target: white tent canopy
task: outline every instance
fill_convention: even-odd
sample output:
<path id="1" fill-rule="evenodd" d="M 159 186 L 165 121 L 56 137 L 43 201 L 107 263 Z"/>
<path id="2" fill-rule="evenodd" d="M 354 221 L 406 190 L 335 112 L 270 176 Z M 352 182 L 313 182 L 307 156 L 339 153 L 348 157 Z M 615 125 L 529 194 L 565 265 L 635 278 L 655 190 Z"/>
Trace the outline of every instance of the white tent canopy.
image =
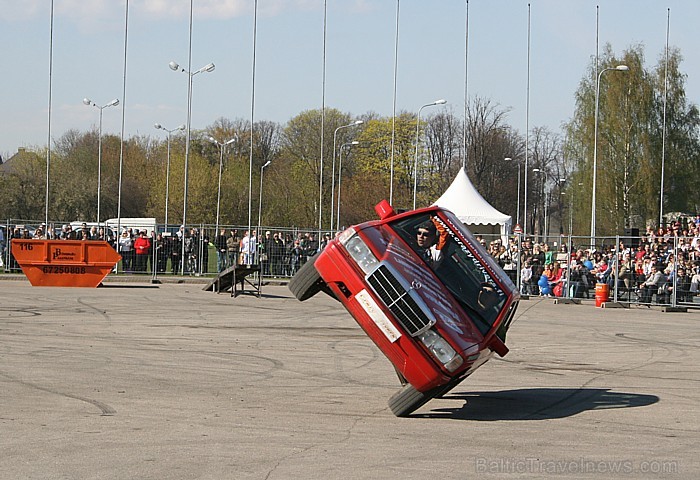
<path id="1" fill-rule="evenodd" d="M 502 213 L 489 204 L 478 192 L 469 179 L 464 168 L 461 168 L 452 183 L 434 205 L 450 210 L 475 234 L 499 234 L 503 236 L 509 235 L 512 221 L 512 217 Z"/>

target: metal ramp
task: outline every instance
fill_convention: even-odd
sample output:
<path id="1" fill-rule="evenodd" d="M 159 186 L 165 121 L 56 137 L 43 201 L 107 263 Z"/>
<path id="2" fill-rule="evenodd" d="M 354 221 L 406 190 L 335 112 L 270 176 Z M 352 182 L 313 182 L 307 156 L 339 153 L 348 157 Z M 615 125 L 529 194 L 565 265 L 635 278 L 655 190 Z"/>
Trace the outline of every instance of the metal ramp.
<path id="1" fill-rule="evenodd" d="M 233 265 L 220 273 L 209 282 L 203 289 L 205 291 L 212 291 L 218 293 L 230 291 L 232 298 L 245 293 L 261 296 L 262 278 L 260 270 L 260 265 Z M 246 285 L 251 289 L 246 291 Z"/>

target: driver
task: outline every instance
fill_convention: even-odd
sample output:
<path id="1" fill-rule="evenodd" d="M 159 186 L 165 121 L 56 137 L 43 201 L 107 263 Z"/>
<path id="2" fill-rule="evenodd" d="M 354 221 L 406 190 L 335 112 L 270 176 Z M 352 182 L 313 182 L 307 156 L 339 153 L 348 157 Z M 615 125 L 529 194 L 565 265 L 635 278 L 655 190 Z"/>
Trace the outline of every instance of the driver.
<path id="1" fill-rule="evenodd" d="M 438 228 L 431 218 L 416 226 L 416 236 L 417 252 L 429 265 L 433 265 L 442 259 L 442 248 L 445 244 L 447 235 L 442 227 L 439 238 L 437 232 Z"/>

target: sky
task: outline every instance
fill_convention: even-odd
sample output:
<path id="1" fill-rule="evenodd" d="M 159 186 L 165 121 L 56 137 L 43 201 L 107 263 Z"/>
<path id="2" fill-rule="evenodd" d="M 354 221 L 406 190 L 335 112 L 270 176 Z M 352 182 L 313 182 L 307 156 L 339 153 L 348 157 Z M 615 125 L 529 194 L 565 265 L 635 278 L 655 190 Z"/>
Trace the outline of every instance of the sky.
<path id="1" fill-rule="evenodd" d="M 574 113 L 574 94 L 596 51 L 596 22 L 600 49 L 608 42 L 618 56 L 632 45 L 643 44 L 648 68 L 664 55 L 669 10 L 669 45 L 680 49 L 683 59 L 681 69 L 687 76 L 686 93 L 690 102 L 700 103 L 700 50 L 696 48 L 700 2 L 693 0 L 400 0 L 395 110 L 413 112 L 435 100 L 445 98 L 448 104 L 424 110 L 422 116 L 447 110 L 461 117 L 464 111 L 465 83 L 469 98 L 480 97 L 509 112 L 506 121 L 521 133 L 542 125 L 557 133 Z M 117 97 L 121 105 L 103 109 L 103 133 L 120 135 L 123 119 L 125 136 L 165 137 L 165 133 L 152 127 L 156 122 L 171 130 L 186 122 L 188 74 L 169 69 L 171 60 L 188 69 L 190 0 L 129 0 L 127 13 L 126 0 L 53 0 L 53 43 L 51 39 L 51 0 L 0 0 L 0 55 L 4 72 L 0 79 L 0 153 L 5 159 L 19 148 L 45 148 L 50 134 L 53 142 L 72 129 L 84 132 L 98 127 L 100 110 L 82 104 L 86 97 L 102 107 Z M 194 0 L 190 72 L 213 62 L 217 69 L 193 76 L 191 129 L 204 129 L 220 118 L 275 121 L 283 124 L 306 109 L 335 108 L 357 117 L 370 111 L 390 118 L 393 106 L 397 0 L 327 0 L 325 43 L 324 38 L 324 0 L 259 0 L 257 19 L 254 23 L 254 0 Z M 257 41 L 254 49 L 253 25 L 257 25 Z"/>

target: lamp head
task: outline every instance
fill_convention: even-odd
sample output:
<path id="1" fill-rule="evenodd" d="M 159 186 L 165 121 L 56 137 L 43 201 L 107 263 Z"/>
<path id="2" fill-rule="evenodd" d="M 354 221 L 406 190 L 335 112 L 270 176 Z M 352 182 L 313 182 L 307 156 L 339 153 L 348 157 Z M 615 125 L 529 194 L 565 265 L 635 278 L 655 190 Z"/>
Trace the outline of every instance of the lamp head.
<path id="1" fill-rule="evenodd" d="M 195 72 L 194 73 L 193 75 L 198 73 L 205 72 L 210 72 L 214 70 L 216 68 L 215 67 L 214 63 L 209 63 Z"/>
<path id="2" fill-rule="evenodd" d="M 172 60 L 169 64 L 169 68 L 174 71 L 178 71 L 180 67 L 179 68 L 179 64 L 173 61 Z"/>
<path id="3" fill-rule="evenodd" d="M 271 161 L 269 160 L 262 166 L 262 170 L 263 169 L 270 165 Z"/>
<path id="4" fill-rule="evenodd" d="M 157 123 L 155 123 L 154 126 L 154 128 L 158 129 L 162 129 L 163 128 L 161 124 Z"/>
<path id="5" fill-rule="evenodd" d="M 361 143 L 358 141 L 354 141 L 350 142 L 350 145 L 358 145 Z"/>
<path id="6" fill-rule="evenodd" d="M 181 125 L 178 127 L 177 126 L 177 130 L 181 130 L 181 131 L 186 129 L 186 125 L 183 124 Z"/>
<path id="7" fill-rule="evenodd" d="M 630 68 L 626 65 L 619 65 L 615 67 L 615 70 L 622 71 L 628 71 L 629 69 Z"/>
<path id="8" fill-rule="evenodd" d="M 115 106 L 119 105 L 120 102 L 119 99 L 114 99 L 106 106 Z"/>
<path id="9" fill-rule="evenodd" d="M 92 101 L 88 98 L 84 98 L 83 101 L 84 104 L 89 106 L 92 105 Z"/>
<path id="10" fill-rule="evenodd" d="M 505 156 L 504 161 L 512 161 L 512 158 L 510 157 L 506 157 Z"/>
<path id="11" fill-rule="evenodd" d="M 234 138 L 232 138 L 225 142 L 224 145 L 229 145 L 235 142 L 236 140 L 235 136 Z"/>
<path id="12" fill-rule="evenodd" d="M 208 139 L 209 141 L 218 145 L 219 143 L 213 136 L 209 136 Z"/>
<path id="13" fill-rule="evenodd" d="M 439 99 L 432 103 L 435 105 L 440 105 L 445 104 L 448 102 L 444 99 Z"/>
<path id="14" fill-rule="evenodd" d="M 354 125 L 360 125 L 364 123 L 364 121 L 362 120 L 356 120 L 354 123 Z"/>

